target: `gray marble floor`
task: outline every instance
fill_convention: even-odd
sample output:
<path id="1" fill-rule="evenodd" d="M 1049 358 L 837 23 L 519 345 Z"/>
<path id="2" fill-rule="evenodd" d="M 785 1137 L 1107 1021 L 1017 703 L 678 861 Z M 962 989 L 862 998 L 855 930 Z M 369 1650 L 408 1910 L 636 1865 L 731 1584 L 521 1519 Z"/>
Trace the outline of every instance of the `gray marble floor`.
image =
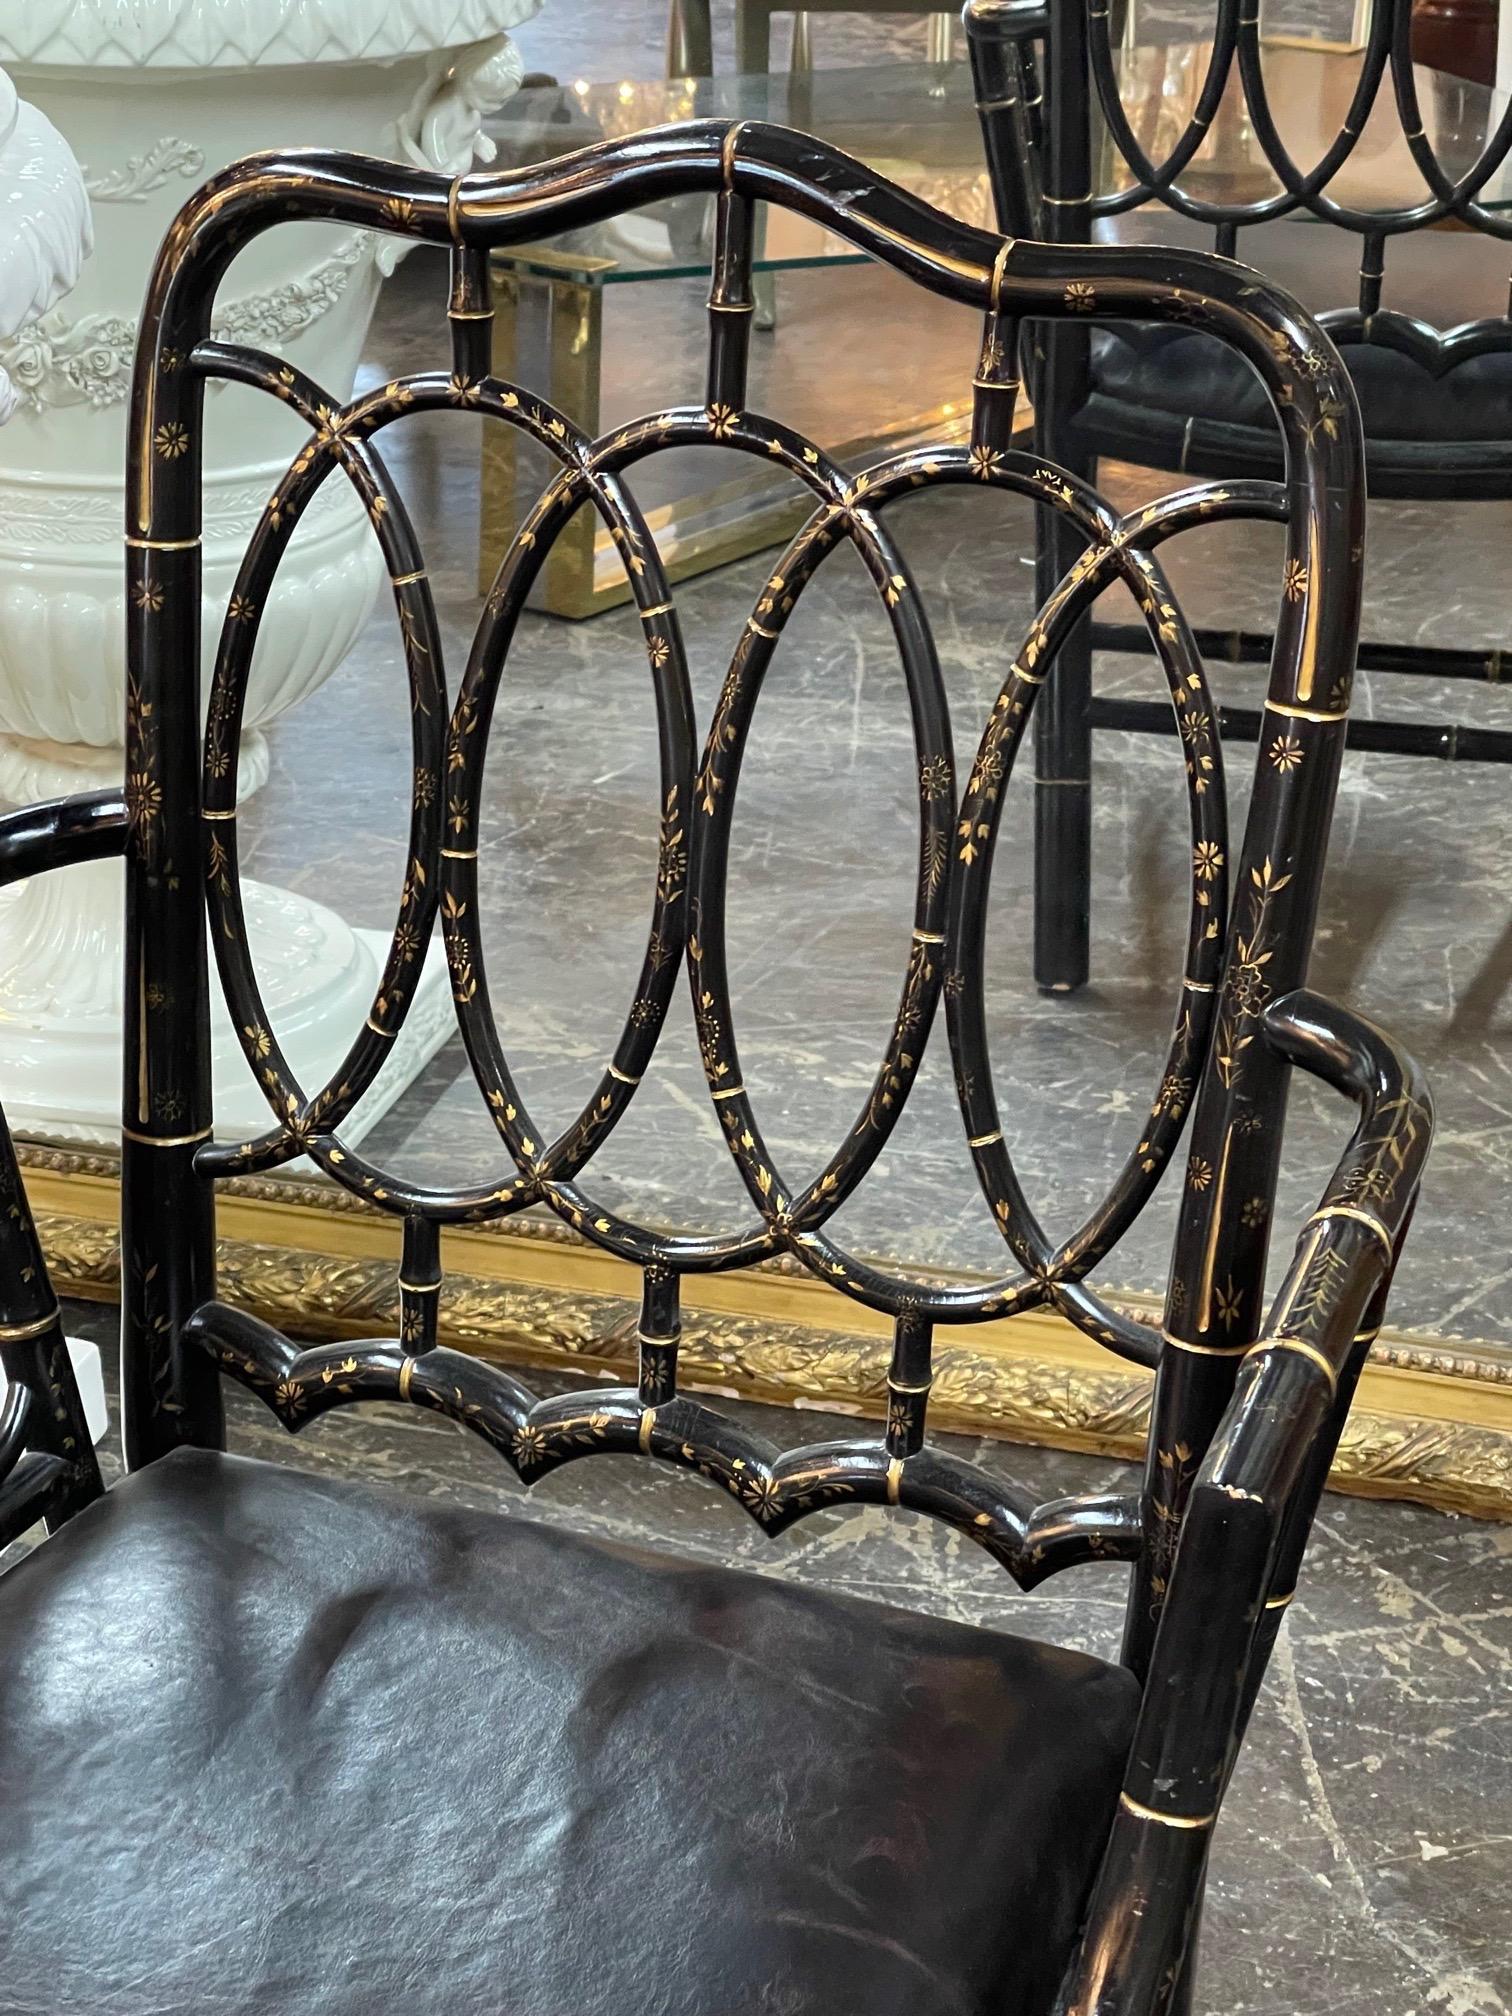
<path id="1" fill-rule="evenodd" d="M 1297 1602 L 1292 1606 L 1215 1841 L 1200 2016 L 1512 2016 L 1512 1530 L 1412 1508 L 1327 1497 Z M 229 1444 L 241 1452 L 591 1533 L 656 1545 L 1113 1656 L 1120 1626 L 1124 1569 L 1094 1566 L 1068 1573 L 1027 1598 L 969 1542 L 912 1514 L 851 1511 L 819 1514 L 799 1533 L 772 1541 L 704 1481 L 627 1457 L 576 1465 L 526 1494 L 492 1453 L 452 1425 L 413 1410 L 383 1407 L 326 1416 L 295 1441 L 251 1397 L 228 1385 Z M 955 1439 L 951 1446 L 1047 1495 L 1114 1484 L 1119 1467 L 1084 1457 Z M 737 1410 L 778 1445 L 848 1431 L 826 1417 L 740 1406 Z M 79 1306 L 69 1324 L 110 1346 L 115 1312 Z"/>

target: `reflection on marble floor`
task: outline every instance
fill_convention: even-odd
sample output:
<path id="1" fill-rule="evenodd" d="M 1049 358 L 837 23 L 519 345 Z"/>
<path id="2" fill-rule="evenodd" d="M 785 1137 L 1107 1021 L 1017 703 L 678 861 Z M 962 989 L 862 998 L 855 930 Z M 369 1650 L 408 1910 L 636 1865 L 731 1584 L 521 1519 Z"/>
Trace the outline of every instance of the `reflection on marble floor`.
<path id="1" fill-rule="evenodd" d="M 1512 1839 L 1505 1792 L 1512 1777 L 1512 1530 L 1410 1507 L 1327 1497 L 1297 1601 L 1291 1608 L 1215 1843 L 1205 1930 L 1201 2016 L 1512 2016 Z M 393 1485 L 403 1491 L 821 1584 L 847 1593 L 1116 1655 L 1126 1570 L 1094 1565 L 1059 1576 L 1027 1598 L 982 1553 L 944 1527 L 906 1512 L 828 1511 L 774 1542 L 705 1481 L 630 1457 L 573 1466 L 526 1494 L 497 1456 L 452 1424 L 410 1408 L 378 1407 L 325 1416 L 294 1441 L 245 1391 L 226 1383 L 229 1446 L 244 1454 Z M 955 1437 L 941 1441 L 1043 1497 L 1119 1485 L 1121 1466 L 1069 1454 Z M 739 1405 L 732 1409 L 779 1446 L 851 1432 L 845 1421 Z M 69 1328 L 110 1346 L 116 1312 L 82 1305 L 69 1310 Z M 118 1473 L 114 1432 L 104 1452 L 112 1482 Z M 107 1367 L 114 1423 L 114 1367 Z"/>
<path id="2" fill-rule="evenodd" d="M 794 1180 L 813 1172 L 853 1122 L 883 1048 L 908 947 L 915 810 L 908 708 L 884 613 L 852 555 L 828 561 L 792 618 L 759 707 L 740 789 L 732 862 L 730 959 L 745 1074 L 774 1152 Z M 1512 1342 L 1512 1276 L 1500 1230 L 1512 1205 L 1512 800 L 1498 769 L 1373 756 L 1347 759 L 1315 961 L 1314 982 L 1393 1028 L 1428 1066 L 1443 1126 L 1392 1309 L 1397 1324 Z M 611 1052 L 644 946 L 656 852 L 655 728 L 637 621 L 623 610 L 581 624 L 525 619 L 496 716 L 481 874 L 495 1007 L 512 1061 L 543 1130 L 568 1123 Z M 1098 738 L 1093 986 L 1073 999 L 1039 997 L 1029 981 L 1028 777 L 1012 790 L 997 864 L 990 938 L 990 1026 L 1004 1126 L 1032 1198 L 1052 1228 L 1067 1233 L 1093 1208 L 1138 1137 L 1175 1007 L 1185 900 L 1186 804 L 1173 743 L 1108 733 Z M 337 889 L 354 922 L 391 923 L 404 870 L 407 707 L 393 616 L 383 610 L 341 671 L 273 736 L 273 775 L 247 817 L 246 871 L 318 893 Z M 969 756 L 1032 607 L 1028 513 L 1010 499 L 954 491 L 911 498 L 890 515 L 934 620 L 962 762 Z M 1002 1248 L 969 1172 L 941 1029 L 894 1140 L 835 1228 L 852 1247 L 924 1265 L 998 1266 Z M 594 1163 L 594 1192 L 638 1215 L 712 1228 L 748 1215 L 706 1098 L 687 1003 L 677 995 L 657 1060 L 622 1125 Z M 1505 507 L 1381 506 L 1372 516 L 1367 634 L 1504 643 Z M 444 414 L 401 422 L 386 450 L 426 540 L 453 681 L 476 617 L 477 420 Z M 500 1167 L 501 1152 L 453 1041 L 367 1140 L 371 1152 L 412 1172 L 450 1181 Z M 1204 527 L 1171 555 L 1177 587 L 1194 622 L 1264 623 L 1278 572 L 1274 527 Z M 701 721 L 706 722 L 734 642 L 772 560 L 764 555 L 677 589 Z M 441 272 L 418 254 L 401 268 L 374 321 L 371 373 L 423 366 L 439 356 Z M 854 270 L 784 276 L 785 324 L 852 332 L 909 300 L 902 284 Z M 1302 1223 L 1343 1140 L 1349 1116 L 1334 1096 L 1297 1083 L 1277 1227 Z M 690 298 L 679 337 L 662 301 L 639 339 L 629 298 L 621 354 L 643 372 L 648 407 L 701 383 L 702 321 Z M 1507 705 L 1498 691 L 1363 677 L 1360 708 L 1498 721 Z M 1105 1283 L 1155 1291 L 1165 1279 L 1173 1196 L 1169 1184 L 1101 1271 Z M 847 349 L 849 397 L 897 397 L 897 348 Z M 976 334 L 963 314 L 958 349 L 937 331 L 928 367 L 967 382 Z M 1104 660 L 1105 690 L 1157 690 L 1153 664 Z M 1249 751 L 1230 758 L 1234 831 L 1243 817 Z M 1218 668 L 1220 691 L 1252 700 L 1257 675 Z M 1152 480 L 1114 467 L 1108 486 L 1125 503 Z"/>

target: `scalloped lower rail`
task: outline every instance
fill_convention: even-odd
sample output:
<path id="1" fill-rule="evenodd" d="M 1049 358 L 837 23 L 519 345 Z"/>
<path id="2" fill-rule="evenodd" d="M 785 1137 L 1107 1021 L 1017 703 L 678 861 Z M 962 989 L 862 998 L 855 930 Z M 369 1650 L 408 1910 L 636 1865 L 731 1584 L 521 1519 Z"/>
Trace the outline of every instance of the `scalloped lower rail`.
<path id="1" fill-rule="evenodd" d="M 844 1503 L 901 1506 L 942 1520 L 977 1542 L 1027 1590 L 1065 1567 L 1092 1560 L 1136 1560 L 1142 1541 L 1142 1506 L 1136 1493 L 1035 1502 L 977 1466 L 927 1446 L 907 1458 L 890 1458 L 882 1442 L 835 1442 L 779 1451 L 715 1409 L 678 1395 L 649 1407 L 633 1388 L 608 1388 L 540 1398 L 502 1369 L 441 1346 L 415 1357 L 393 1339 L 300 1348 L 272 1326 L 221 1303 L 203 1306 L 186 1325 L 185 1338 L 206 1350 L 222 1370 L 256 1393 L 291 1433 L 332 1409 L 369 1401 L 405 1401 L 444 1414 L 491 1443 L 527 1486 L 564 1464 L 592 1454 L 640 1452 L 695 1472 L 724 1488 L 768 1534 L 777 1534 L 815 1511 Z"/>

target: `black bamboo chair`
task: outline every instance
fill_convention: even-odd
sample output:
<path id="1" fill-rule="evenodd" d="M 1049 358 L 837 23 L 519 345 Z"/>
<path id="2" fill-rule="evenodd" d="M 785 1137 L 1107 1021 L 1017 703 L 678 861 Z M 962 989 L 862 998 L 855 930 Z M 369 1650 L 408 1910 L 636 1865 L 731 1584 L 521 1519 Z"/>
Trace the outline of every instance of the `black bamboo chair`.
<path id="1" fill-rule="evenodd" d="M 129 972 L 122 1160 L 124 1483 L 103 1495 L 13 1152 L 0 1131 L 0 1352 L 12 1387 L 0 1431 L 0 1540 L 43 1518 L 51 1535 L 0 1579 L 0 2000 L 26 2011 L 241 2012 L 874 2012 L 1146 2015 L 1191 2007 L 1194 1934 L 1213 1827 L 1406 1227 L 1432 1122 L 1414 1067 L 1377 1030 L 1303 991 L 1357 629 L 1362 452 L 1351 390 L 1327 338 L 1281 294 L 1215 258 L 1013 243 L 952 222 L 820 143 L 781 128 L 705 121 L 602 144 L 542 168 L 457 179 L 321 151 L 252 158 L 215 177 L 171 227 L 149 287 L 135 379 L 128 494 L 129 734 L 127 791 L 42 805 L 0 820 L 4 877 L 125 853 Z M 1017 1181 L 986 1053 L 983 919 L 1005 785 L 1046 671 L 1089 599 L 1116 577 L 1140 594 L 1190 750 L 1191 928 L 1168 1063 L 1125 1170 L 1091 1220 L 1061 1243 L 1036 1223 Z M 742 1081 L 725 960 L 725 868 L 739 771 L 761 685 L 795 602 L 826 554 L 850 541 L 890 617 L 912 696 L 921 841 L 914 924 L 895 1028 L 858 1122 L 819 1173 L 779 1169 Z M 662 838 L 646 959 L 620 1042 L 576 1122 L 551 1141 L 528 1112 L 497 1037 L 477 916 L 480 778 L 503 666 L 534 572 L 581 503 L 607 519 L 632 576 L 660 722 Z M 239 723 L 257 622 L 291 533 L 333 472 L 360 490 L 391 573 L 412 698 L 414 777 L 408 865 L 382 988 L 332 1083 L 300 1087 L 261 1002 L 242 923 L 236 804 Z M 1080 1562 L 1131 1566 L 1121 1664 L 511 1519 L 471 1514 L 224 1453 L 221 1377 L 249 1386 L 291 1431 L 359 1400 L 406 1401 L 465 1425 L 532 1483 L 579 1457 L 634 1451 L 710 1479 L 773 1535 L 824 1507 L 901 1506 L 948 1522 L 1028 1588 Z M 808 212 L 913 280 L 982 312 L 972 441 L 846 473 L 783 423 L 744 408 L 755 202 Z M 682 192 L 717 204 L 706 396 L 595 439 L 490 371 L 489 248 Z M 1190 319 L 1254 363 L 1282 412 L 1286 480 L 1189 490 L 1123 519 L 1075 477 L 1011 447 L 1015 321 L 1089 313 Z M 1146 1470 L 1123 1490 L 1043 1504 L 924 1440 L 934 1328 L 1048 1305 L 1156 1377 Z M 342 404 L 278 358 L 210 338 L 216 290 L 234 254 L 266 229 L 318 218 L 451 247 L 450 360 Z M 877 1432 L 780 1454 L 677 1384 L 680 1280 L 785 1254 L 896 1323 Z M 442 1230 L 545 1205 L 640 1276 L 638 1383 L 538 1400 L 515 1375 L 438 1344 Z M 929 483 L 1000 490 L 1064 515 L 1090 543 L 1028 629 L 959 790 L 940 676 L 922 606 L 884 507 Z M 216 1182 L 300 1156 L 402 1223 L 398 1336 L 305 1349 L 216 1297 Z M 700 755 L 674 602 L 625 473 L 659 447 L 714 444 L 781 461 L 815 501 L 746 624 Z M 503 562 L 461 680 L 448 685 L 425 565 L 376 439 L 401 414 L 451 409 L 522 429 L 558 466 Z M 887 1272 L 839 1248 L 825 1223 L 865 1177 L 901 1113 L 942 994 L 971 1157 L 1008 1252 L 1001 1280 L 945 1283 Z M 1248 514 L 1287 528 L 1266 739 L 1230 910 L 1223 774 L 1202 667 L 1157 549 L 1196 522 Z M 689 973 L 709 1091 L 756 1215 L 719 1237 L 640 1226 L 591 1198 L 582 1172 L 634 1097 L 681 966 Z M 470 1189 L 421 1189 L 340 1142 L 341 1124 L 389 1050 L 439 915 L 465 1048 L 502 1142 L 499 1175 Z M 310 430 L 249 544 L 200 715 L 200 437 L 206 385 L 229 378 L 283 401 Z M 1267 1315 L 1261 1301 L 1287 1076 L 1295 1063 L 1356 1103 L 1354 1131 Z M 1115 1312 L 1088 1282 L 1170 1164 L 1190 1108 L 1193 1131 L 1164 1329 Z M 207 914 L 222 984 L 272 1116 L 258 1140 L 215 1142 L 209 1093 Z"/>
<path id="2" fill-rule="evenodd" d="M 1163 207 L 1172 229 L 1211 229 L 1219 253 L 1234 256 L 1241 231 L 1293 216 L 1321 220 L 1303 264 L 1318 265 L 1342 231 L 1359 240 L 1358 301 L 1318 316 L 1339 347 L 1361 403 L 1369 495 L 1374 499 L 1512 499 L 1512 319 L 1491 316 L 1443 328 L 1381 305 L 1388 246 L 1434 227 L 1476 231 L 1499 256 L 1512 236 L 1512 212 L 1489 194 L 1512 148 L 1512 107 L 1452 166 L 1435 153 L 1411 58 L 1413 0 L 1376 0 L 1355 76 L 1339 75 L 1349 100 L 1336 135 L 1315 164 L 1299 165 L 1277 127 L 1254 0 L 1216 0 L 1206 67 L 1185 124 L 1162 161 L 1152 161 L 1120 99 L 1114 35 L 1127 7 L 1102 0 L 967 0 L 964 15 L 999 222 L 1006 230 L 1069 243 L 1087 242 L 1106 222 Z M 1239 479 L 1280 473 L 1284 452 L 1265 389 L 1240 359 L 1199 329 L 1165 323 L 1045 330 L 1030 362 L 1040 450 L 1093 482 L 1102 457 L 1184 474 Z M 1137 626 L 1088 620 L 1064 651 L 1037 733 L 1035 967 L 1040 986 L 1057 992 L 1079 988 L 1089 974 L 1093 730 L 1168 731 L 1170 713 L 1157 703 L 1095 694 L 1093 653 L 1141 649 Z M 1350 748 L 1472 762 L 1512 763 L 1512 730 L 1448 721 L 1354 719 Z M 1422 200 L 1363 203 L 1338 189 L 1389 77 L 1403 148 L 1422 180 Z M 1364 641 L 1357 660 L 1364 670 L 1498 684 L 1512 666 L 1503 650 Z M 1275 189 L 1255 194 L 1200 182 L 1192 168 L 1221 117 L 1234 113 L 1236 85 L 1255 147 L 1274 175 Z M 1196 630 L 1203 655 L 1236 663 L 1265 663 L 1272 639 L 1244 628 Z M 1081 540 L 1067 520 L 1040 517 L 1040 580 L 1045 587 L 1072 565 Z M 1253 740 L 1269 727 L 1262 710 L 1223 707 L 1223 735 Z M 1094 191 L 1094 161 L 1102 147 L 1117 164 L 1116 186 Z"/>

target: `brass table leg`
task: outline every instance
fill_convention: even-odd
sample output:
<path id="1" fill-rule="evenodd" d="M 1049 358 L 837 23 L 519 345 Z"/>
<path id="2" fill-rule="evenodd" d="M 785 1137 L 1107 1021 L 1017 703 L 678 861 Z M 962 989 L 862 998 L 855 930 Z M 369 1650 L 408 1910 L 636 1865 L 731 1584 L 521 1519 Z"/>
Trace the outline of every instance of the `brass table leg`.
<path id="1" fill-rule="evenodd" d="M 668 21 L 666 71 L 668 77 L 707 77 L 713 75 L 711 15 L 711 0 L 671 0 Z"/>
<path id="2" fill-rule="evenodd" d="M 495 264 L 493 366 L 496 377 L 533 392 L 594 437 L 601 429 L 603 286 L 501 262 Z M 669 581 L 675 583 L 786 541 L 809 513 L 809 501 L 778 471 L 762 465 L 647 508 L 647 524 L 657 542 Z M 589 505 L 572 518 L 547 556 L 526 601 L 531 610 L 572 620 L 587 617 L 631 601 L 633 593 L 616 549 Z M 479 593 L 486 596 L 517 529 L 552 477 L 553 466 L 545 452 L 506 424 L 490 421 L 483 430 L 480 488 Z M 953 404 L 914 412 L 877 431 L 828 444 L 841 460 L 867 461 L 914 446 L 965 439 L 966 418 Z"/>
<path id="3" fill-rule="evenodd" d="M 591 436 L 599 433 L 602 350 L 602 289 L 576 281 L 518 272 L 496 274 L 493 369 L 505 381 L 539 387 L 543 397 Z M 485 429 L 482 453 L 479 588 L 485 595 L 518 525 L 548 479 L 544 458 L 526 448 L 515 428 L 493 424 Z M 625 597 L 619 582 L 607 595 L 595 591 L 595 548 L 599 525 L 591 506 L 582 507 L 554 545 L 528 601 L 531 607 L 566 617 L 582 617 Z"/>

